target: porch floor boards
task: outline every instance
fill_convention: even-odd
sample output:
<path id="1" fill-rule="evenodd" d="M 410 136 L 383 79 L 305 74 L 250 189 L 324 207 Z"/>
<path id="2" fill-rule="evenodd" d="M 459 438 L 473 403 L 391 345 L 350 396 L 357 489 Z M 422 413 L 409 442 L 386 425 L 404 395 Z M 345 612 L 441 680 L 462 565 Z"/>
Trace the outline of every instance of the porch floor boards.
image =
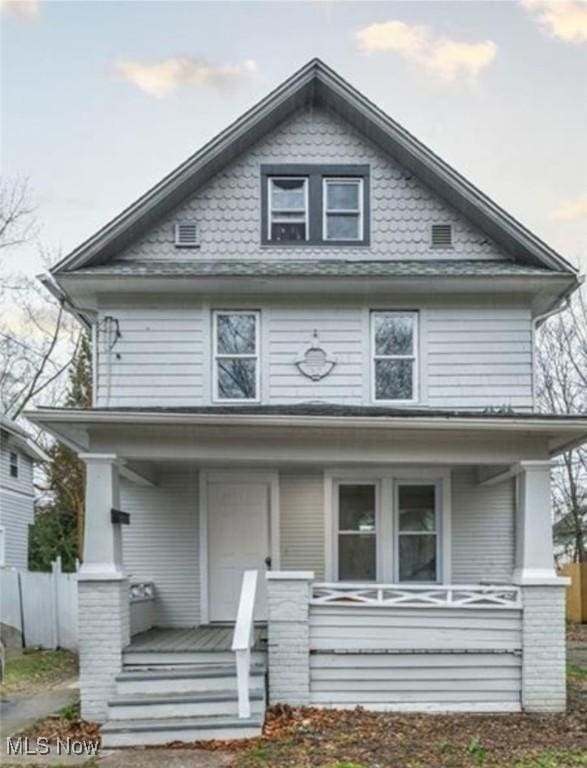
<path id="1" fill-rule="evenodd" d="M 226 625 L 206 625 L 193 628 L 167 628 L 157 627 L 138 634 L 132 637 L 130 644 L 126 647 L 125 651 L 148 652 L 218 652 L 231 650 L 234 627 Z M 267 633 L 266 626 L 260 625 L 255 627 L 255 641 L 253 650 L 265 650 Z"/>

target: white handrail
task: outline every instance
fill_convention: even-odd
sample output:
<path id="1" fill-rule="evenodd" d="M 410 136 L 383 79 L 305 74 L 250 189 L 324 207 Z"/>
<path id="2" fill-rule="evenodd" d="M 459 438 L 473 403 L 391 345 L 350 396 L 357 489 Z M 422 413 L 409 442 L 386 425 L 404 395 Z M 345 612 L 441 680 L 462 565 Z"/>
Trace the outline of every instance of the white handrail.
<path id="1" fill-rule="evenodd" d="M 258 574 L 257 570 L 246 570 L 243 575 L 239 604 L 232 645 L 232 649 L 235 653 L 236 661 L 238 700 L 238 718 L 249 718 L 251 713 L 250 704 L 250 670 L 251 650 L 254 643 L 254 611 Z"/>

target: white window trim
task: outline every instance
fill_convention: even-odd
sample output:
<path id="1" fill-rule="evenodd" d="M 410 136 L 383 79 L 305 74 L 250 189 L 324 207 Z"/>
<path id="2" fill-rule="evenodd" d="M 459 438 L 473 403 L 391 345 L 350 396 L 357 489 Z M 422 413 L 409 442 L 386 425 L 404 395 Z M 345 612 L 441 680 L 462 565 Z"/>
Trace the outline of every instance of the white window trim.
<path id="1" fill-rule="evenodd" d="M 304 200 L 305 208 L 303 220 L 305 227 L 305 241 L 309 241 L 309 178 L 306 176 L 291 176 L 276 175 L 267 177 L 267 239 L 272 242 L 285 243 L 290 242 L 295 244 L 296 241 L 279 241 L 272 238 L 273 209 L 272 206 L 272 185 L 273 181 L 289 181 L 287 180 L 303 181 L 304 185 Z M 300 223 L 288 218 L 283 222 L 290 223 Z M 280 223 L 278 215 L 275 223 Z M 300 222 L 302 217 L 300 215 Z"/>
<path id="2" fill-rule="evenodd" d="M 6 563 L 6 530 L 4 526 L 0 524 L 0 567 L 4 567 Z"/>
<path id="3" fill-rule="evenodd" d="M 419 313 L 415 310 L 404 310 L 395 308 L 387 310 L 371 310 L 369 319 L 371 346 L 370 354 L 371 360 L 371 399 L 373 403 L 382 404 L 413 404 L 419 402 L 419 346 L 420 342 Z M 412 316 L 414 320 L 413 341 L 413 353 L 409 355 L 376 355 L 375 334 L 375 324 L 374 320 L 377 315 L 385 315 L 388 314 L 396 314 Z M 376 397 L 376 383 L 375 364 L 376 360 L 413 360 L 413 396 L 409 399 L 381 399 Z"/>
<path id="4" fill-rule="evenodd" d="M 375 535 L 375 581 L 364 581 L 369 584 L 374 583 L 381 578 L 381 571 L 380 567 L 381 557 L 380 546 L 381 542 L 380 519 L 381 500 L 380 483 L 378 479 L 357 479 L 349 478 L 349 479 L 334 480 L 333 497 L 334 508 L 333 512 L 334 536 L 333 542 L 334 546 L 333 564 L 335 580 L 339 582 L 339 535 L 360 535 L 360 531 L 340 531 L 339 524 L 339 487 L 346 485 L 365 485 L 374 486 L 375 490 L 375 530 L 368 535 Z"/>
<path id="5" fill-rule="evenodd" d="M 324 472 L 324 520 L 325 540 L 324 545 L 325 581 L 330 582 L 338 581 L 338 545 L 337 541 L 338 511 L 338 497 L 337 484 L 341 481 L 352 484 L 371 481 L 378 484 L 377 499 L 377 582 L 382 583 L 397 583 L 397 558 L 394 550 L 397 526 L 395 519 L 397 505 L 394 488 L 397 482 L 409 484 L 433 484 L 438 483 L 437 502 L 439 506 L 438 530 L 441 553 L 437 570 L 439 579 L 436 583 L 450 584 L 452 576 L 452 505 L 451 468 L 446 466 L 430 467 L 418 467 L 381 466 L 368 468 L 329 467 Z M 421 585 L 426 586 L 426 582 L 416 582 Z M 382 513 L 389 508 L 390 514 Z"/>
<path id="6" fill-rule="evenodd" d="M 212 386 L 213 402 L 226 403 L 258 403 L 261 399 L 260 387 L 261 383 L 260 370 L 261 366 L 260 333 L 260 320 L 261 314 L 259 310 L 247 309 L 234 310 L 230 309 L 215 309 L 212 314 Z M 256 398 L 223 398 L 219 396 L 218 387 L 217 361 L 222 358 L 231 359 L 254 359 L 256 363 L 255 370 L 255 380 Z M 217 346 L 217 318 L 223 315 L 255 315 L 255 353 L 232 354 L 218 353 Z"/>
<path id="7" fill-rule="evenodd" d="M 443 516 L 442 511 L 443 505 L 442 480 L 407 479 L 395 479 L 394 483 L 393 504 L 393 544 L 394 582 L 404 584 L 437 584 L 442 583 L 443 565 L 443 549 L 442 545 L 443 533 Z M 400 567 L 399 558 L 399 541 L 401 535 L 436 535 L 436 581 L 430 582 L 415 580 L 408 580 L 400 581 L 399 571 Z M 420 531 L 416 532 L 400 531 L 399 518 L 400 511 L 399 506 L 399 490 L 401 486 L 416 486 L 414 485 L 435 486 L 435 531 Z"/>
<path id="8" fill-rule="evenodd" d="M 18 450 L 10 449 L 8 459 L 9 457 L 9 476 L 11 480 L 18 480 L 20 476 L 20 466 L 19 455 Z M 14 467 L 16 467 L 16 475 L 13 474 L 12 469 Z M 15 462 L 11 461 L 13 456 L 15 457 Z"/>
<path id="9" fill-rule="evenodd" d="M 364 179 L 360 177 L 323 177 L 322 182 L 322 237 L 324 242 L 363 242 L 364 238 Z M 350 209 L 340 209 L 329 211 L 327 205 L 327 188 L 329 183 L 350 184 L 359 184 L 358 201 L 359 205 L 358 210 Z M 358 215 L 358 236 L 355 238 L 336 238 L 327 236 L 327 214 Z"/>

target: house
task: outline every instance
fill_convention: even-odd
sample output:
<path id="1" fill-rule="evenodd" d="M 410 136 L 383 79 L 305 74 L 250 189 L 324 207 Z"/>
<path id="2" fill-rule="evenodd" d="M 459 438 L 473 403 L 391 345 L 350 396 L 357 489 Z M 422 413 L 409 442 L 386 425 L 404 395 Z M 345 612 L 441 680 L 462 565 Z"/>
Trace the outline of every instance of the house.
<path id="1" fill-rule="evenodd" d="M 47 461 L 47 457 L 30 439 L 25 431 L 15 422 L 0 413 L 0 567 L 8 567 L 20 569 L 28 569 L 28 550 L 29 526 L 34 522 L 34 496 L 33 475 L 35 463 Z"/>
<path id="2" fill-rule="evenodd" d="M 408 711 L 559 711 L 565 708 L 564 596 L 566 583 L 554 571 L 549 484 L 551 458 L 587 437 L 587 418 L 535 413 L 533 357 L 535 329 L 549 314 L 560 310 L 580 281 L 575 269 L 320 61 L 314 59 L 58 264 L 44 284 L 92 330 L 94 355 L 94 406 L 90 409 L 39 408 L 28 417 L 78 452 L 88 468 L 85 549 L 79 581 L 82 713 L 102 723 L 106 747 L 259 734 L 267 701 Z"/>

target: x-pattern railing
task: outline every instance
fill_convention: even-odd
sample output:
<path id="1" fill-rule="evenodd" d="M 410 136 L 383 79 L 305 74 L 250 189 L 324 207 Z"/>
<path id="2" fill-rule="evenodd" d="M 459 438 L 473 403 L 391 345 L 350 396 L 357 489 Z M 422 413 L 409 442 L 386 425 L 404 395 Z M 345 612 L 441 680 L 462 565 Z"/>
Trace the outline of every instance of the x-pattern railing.
<path id="1" fill-rule="evenodd" d="M 313 586 L 312 605 L 346 605 L 374 607 L 407 607 L 486 608 L 521 608 L 521 594 L 518 587 L 507 585 L 440 585 L 436 586 L 418 585 L 376 584 L 372 585 L 344 583 L 315 583 Z"/>

